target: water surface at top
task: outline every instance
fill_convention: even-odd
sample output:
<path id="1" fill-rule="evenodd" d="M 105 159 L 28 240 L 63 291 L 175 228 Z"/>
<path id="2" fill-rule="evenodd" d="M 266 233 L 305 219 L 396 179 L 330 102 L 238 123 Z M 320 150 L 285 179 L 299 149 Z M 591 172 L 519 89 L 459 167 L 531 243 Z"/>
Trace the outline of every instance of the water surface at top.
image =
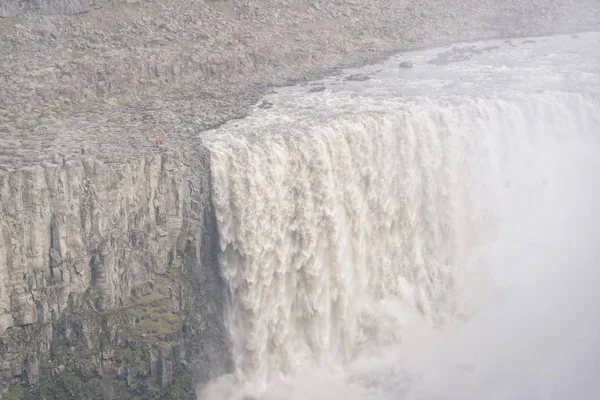
<path id="1" fill-rule="evenodd" d="M 592 33 L 524 39 L 494 40 L 471 43 L 460 43 L 444 47 L 403 53 L 392 57 L 384 63 L 345 71 L 339 75 L 307 84 L 276 89 L 276 93 L 265 97 L 255 108 L 251 115 L 242 122 L 236 119 L 225 126 L 231 127 L 243 126 L 244 131 L 273 124 L 312 119 L 330 118 L 336 114 L 379 111 L 384 112 L 421 101 L 456 101 L 461 99 L 497 96 L 505 98 L 517 95 L 555 91 L 585 93 L 595 96 L 600 94 L 600 33 Z M 406 68 L 401 66 L 401 62 L 410 62 L 414 67 Z"/>

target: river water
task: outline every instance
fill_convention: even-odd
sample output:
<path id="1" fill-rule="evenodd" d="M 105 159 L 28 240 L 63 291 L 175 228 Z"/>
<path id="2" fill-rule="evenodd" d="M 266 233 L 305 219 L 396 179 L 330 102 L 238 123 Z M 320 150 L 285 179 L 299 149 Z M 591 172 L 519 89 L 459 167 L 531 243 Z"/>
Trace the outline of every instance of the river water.
<path id="1" fill-rule="evenodd" d="M 600 189 L 600 33 L 578 35 L 479 42 L 400 54 L 379 65 L 348 71 L 322 81 L 280 89 L 263 99 L 248 117 L 202 134 L 211 157 L 213 193 L 221 245 L 220 266 L 231 297 L 226 317 L 237 370 L 200 388 L 200 399 L 398 399 L 595 399 L 600 397 L 600 220 L 598 209 Z M 413 68 L 402 67 L 402 61 L 411 61 Z"/>

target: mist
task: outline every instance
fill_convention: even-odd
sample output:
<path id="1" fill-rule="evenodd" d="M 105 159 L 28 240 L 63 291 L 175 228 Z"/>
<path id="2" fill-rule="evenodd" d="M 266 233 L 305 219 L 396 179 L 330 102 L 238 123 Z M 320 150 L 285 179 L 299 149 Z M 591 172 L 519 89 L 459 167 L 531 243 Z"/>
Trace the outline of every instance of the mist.
<path id="1" fill-rule="evenodd" d="M 513 204 L 510 218 L 504 221 L 505 228 L 492 248 L 482 249 L 490 260 L 486 266 L 492 273 L 491 286 L 487 289 L 493 294 L 466 325 L 442 340 L 427 357 L 429 373 L 440 367 L 438 355 L 448 353 L 449 360 L 464 360 L 473 367 L 466 373 L 459 373 L 454 366 L 442 363 L 439 374 L 425 374 L 423 384 L 424 398 L 433 399 L 588 399 L 597 398 L 600 391 L 600 295 L 598 291 L 600 258 L 597 201 L 599 192 L 597 149 L 583 151 L 565 147 L 560 157 L 548 159 L 537 168 L 546 175 L 545 190 L 537 192 L 534 185 L 524 185 L 506 199 Z M 537 177 L 529 170 L 523 169 L 521 177 L 533 182 Z"/>

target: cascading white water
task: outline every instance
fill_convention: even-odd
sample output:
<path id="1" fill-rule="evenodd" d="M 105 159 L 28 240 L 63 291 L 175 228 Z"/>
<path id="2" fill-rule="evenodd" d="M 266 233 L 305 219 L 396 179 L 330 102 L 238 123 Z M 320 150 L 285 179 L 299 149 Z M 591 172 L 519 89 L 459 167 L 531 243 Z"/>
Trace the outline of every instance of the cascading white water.
<path id="1" fill-rule="evenodd" d="M 323 103 L 343 102 L 346 108 L 262 115 L 210 135 L 205 142 L 211 156 L 213 199 L 220 237 L 222 273 L 231 294 L 227 318 L 239 382 L 250 382 L 264 389 L 269 383 L 294 374 L 307 374 L 312 370 L 333 371 L 379 350 L 398 346 L 416 327 L 441 326 L 470 312 L 466 287 L 482 260 L 473 261 L 478 250 L 501 237 L 509 220 L 535 214 L 526 208 L 564 190 L 565 176 L 577 176 L 578 161 L 594 158 L 600 127 L 600 99 L 596 92 L 572 93 L 554 90 L 546 92 L 513 92 L 499 94 L 396 97 L 377 98 L 318 95 Z"/>

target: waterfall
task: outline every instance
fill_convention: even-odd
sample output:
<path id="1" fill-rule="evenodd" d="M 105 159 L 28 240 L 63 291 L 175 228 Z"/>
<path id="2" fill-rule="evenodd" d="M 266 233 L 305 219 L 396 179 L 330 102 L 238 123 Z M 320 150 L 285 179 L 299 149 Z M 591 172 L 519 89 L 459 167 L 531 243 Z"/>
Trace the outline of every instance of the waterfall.
<path id="1" fill-rule="evenodd" d="M 502 40 L 406 53 L 378 65 L 346 72 L 367 77 L 358 83 L 341 75 L 300 86 L 279 89 L 246 117 L 201 135 L 210 158 L 213 202 L 220 242 L 219 266 L 228 291 L 227 324 L 236 370 L 200 388 L 200 400 L 444 400 L 597 398 L 600 391 L 592 372 L 600 369 L 600 348 L 596 332 L 600 331 L 600 300 L 596 288 L 600 283 L 600 218 L 597 212 L 600 184 L 600 81 L 597 33 L 526 40 L 517 45 Z M 428 62 L 441 54 L 462 53 L 460 61 L 442 65 Z M 398 67 L 403 60 L 411 60 L 415 68 Z"/>
<path id="2" fill-rule="evenodd" d="M 263 383 L 305 368 L 339 366 L 353 360 L 368 347 L 382 347 L 402 342 L 404 332 L 416 324 L 442 325 L 456 314 L 465 312 L 460 290 L 473 250 L 494 239 L 504 219 L 529 196 L 533 199 L 548 190 L 558 190 L 552 176 L 553 170 L 567 169 L 574 152 L 586 152 L 600 125 L 600 104 L 593 96 L 552 92 L 483 98 L 454 96 L 440 100 L 421 98 L 382 110 L 335 115 L 324 122 L 303 118 L 282 118 L 259 124 L 248 123 L 205 140 L 211 155 L 213 198 L 220 233 L 221 269 L 231 295 L 227 318 L 238 374 Z"/>

